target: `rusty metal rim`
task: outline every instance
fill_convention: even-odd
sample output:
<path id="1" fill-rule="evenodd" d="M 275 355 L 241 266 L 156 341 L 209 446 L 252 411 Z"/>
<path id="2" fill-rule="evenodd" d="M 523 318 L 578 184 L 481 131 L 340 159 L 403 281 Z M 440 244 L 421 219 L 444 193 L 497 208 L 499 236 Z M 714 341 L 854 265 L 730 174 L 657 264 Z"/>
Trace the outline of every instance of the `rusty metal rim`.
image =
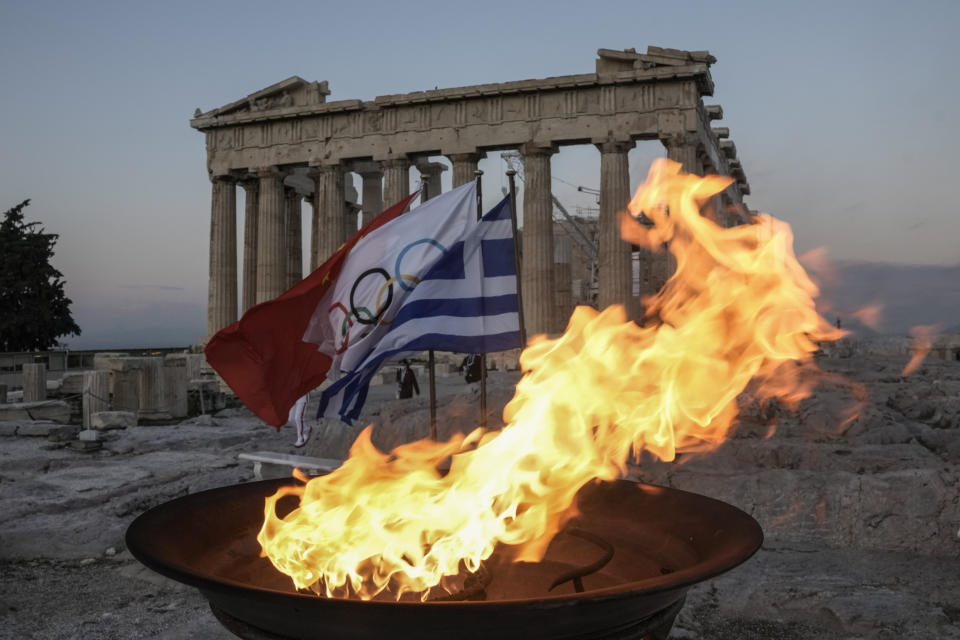
<path id="1" fill-rule="evenodd" d="M 685 591 L 688 587 L 726 572 L 749 559 L 762 546 L 763 534 L 758 522 L 738 508 L 718 500 L 682 490 L 621 480 L 617 482 L 694 499 L 718 508 L 738 521 L 742 542 L 736 553 L 710 563 L 702 562 L 680 569 L 668 574 L 608 587 L 588 590 L 581 593 L 545 595 L 519 599 L 505 599 L 486 601 L 463 601 L 393 602 L 319 598 L 315 595 L 268 588 L 220 577 L 215 578 L 199 572 L 193 567 L 160 557 L 152 551 L 148 539 L 154 535 L 152 521 L 171 510 L 179 510 L 188 505 L 215 499 L 223 494 L 243 488 L 252 493 L 255 487 L 272 488 L 291 483 L 293 479 L 285 478 L 217 488 L 180 497 L 152 508 L 135 519 L 128 528 L 125 536 L 126 546 L 134 557 L 149 568 L 167 577 L 203 590 L 224 593 L 258 593 L 268 597 L 299 599 L 305 604 L 322 601 L 349 606 L 394 608 L 403 607 L 429 608 L 436 607 L 459 607 L 482 608 L 541 605 L 547 606 L 579 600 L 598 601 L 620 598 L 640 592 L 651 595 L 671 591 Z"/>

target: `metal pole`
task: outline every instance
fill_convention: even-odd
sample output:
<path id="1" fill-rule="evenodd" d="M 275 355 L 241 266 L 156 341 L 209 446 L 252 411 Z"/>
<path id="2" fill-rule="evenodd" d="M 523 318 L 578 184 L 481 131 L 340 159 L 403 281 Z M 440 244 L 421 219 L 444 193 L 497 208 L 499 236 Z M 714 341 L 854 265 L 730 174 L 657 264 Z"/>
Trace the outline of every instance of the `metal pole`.
<path id="1" fill-rule="evenodd" d="M 435 371 L 435 359 L 433 350 L 428 350 L 428 370 L 429 388 L 430 410 L 430 439 L 434 441 L 438 441 L 437 418 L 436 384 Z"/>
<path id="2" fill-rule="evenodd" d="M 428 350 L 428 376 L 430 419 L 430 439 L 434 441 L 438 441 L 437 416 L 437 401 L 436 386 L 435 363 L 435 355 L 434 350 Z M 429 200 L 431 196 L 429 186 L 430 175 L 421 174 L 421 204 Z"/>
<path id="3" fill-rule="evenodd" d="M 481 367 L 480 390 L 480 428 L 486 428 L 487 424 L 487 394 L 486 390 L 487 384 L 487 380 L 486 353 L 480 353 L 480 360 Z M 482 179 L 483 171 L 475 169 L 477 209 L 477 218 L 479 221 L 482 217 Z"/>
<path id="4" fill-rule="evenodd" d="M 526 337 L 524 311 L 521 278 L 521 266 L 522 262 L 521 253 L 521 249 L 518 237 L 518 230 L 516 200 L 516 192 L 515 181 L 516 171 L 511 169 L 506 172 L 509 183 L 509 189 L 512 231 L 513 238 L 515 269 L 517 293 L 519 327 L 521 343 L 521 349 L 526 348 Z"/>

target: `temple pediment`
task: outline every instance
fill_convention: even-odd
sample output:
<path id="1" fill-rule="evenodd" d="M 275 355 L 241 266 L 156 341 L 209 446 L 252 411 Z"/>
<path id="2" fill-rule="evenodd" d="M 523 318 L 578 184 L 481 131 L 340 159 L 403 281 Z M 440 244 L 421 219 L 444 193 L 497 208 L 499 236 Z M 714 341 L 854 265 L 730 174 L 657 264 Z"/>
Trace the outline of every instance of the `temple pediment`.
<path id="1" fill-rule="evenodd" d="M 635 49 L 626 49 L 621 51 L 606 49 L 599 49 L 596 64 L 596 72 L 600 74 L 633 69 L 650 69 L 660 67 L 670 67 L 703 64 L 709 66 L 716 62 L 716 58 L 707 51 L 691 51 L 649 46 L 646 53 L 637 53 Z"/>
<path id="2" fill-rule="evenodd" d="M 326 96 L 330 94 L 327 81 L 320 81 L 308 82 L 298 76 L 293 76 L 284 80 L 252 93 L 245 97 L 208 112 L 202 112 L 198 108 L 193 117 L 208 117 L 232 114 L 272 111 L 288 108 L 322 104 L 326 102 Z"/>

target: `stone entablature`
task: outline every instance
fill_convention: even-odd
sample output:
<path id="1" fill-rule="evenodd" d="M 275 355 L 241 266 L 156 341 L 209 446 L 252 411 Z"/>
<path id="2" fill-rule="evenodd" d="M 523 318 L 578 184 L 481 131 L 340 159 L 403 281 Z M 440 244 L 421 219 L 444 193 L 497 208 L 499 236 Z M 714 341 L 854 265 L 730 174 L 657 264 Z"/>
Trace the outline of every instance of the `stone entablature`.
<path id="1" fill-rule="evenodd" d="M 207 134 L 208 169 L 214 176 L 265 166 L 368 159 L 379 160 L 408 156 L 465 153 L 490 149 L 515 148 L 527 143 L 566 145 L 619 140 L 661 139 L 692 133 L 704 158 L 715 172 L 730 175 L 728 160 L 710 126 L 712 115 L 699 99 L 714 92 L 709 66 L 715 59 L 704 52 L 683 52 L 652 48 L 653 54 L 599 50 L 598 73 L 565 76 L 382 96 L 366 102 L 358 100 L 323 101 L 327 83 L 309 83 L 295 76 L 233 103 L 195 117 L 190 125 Z"/>

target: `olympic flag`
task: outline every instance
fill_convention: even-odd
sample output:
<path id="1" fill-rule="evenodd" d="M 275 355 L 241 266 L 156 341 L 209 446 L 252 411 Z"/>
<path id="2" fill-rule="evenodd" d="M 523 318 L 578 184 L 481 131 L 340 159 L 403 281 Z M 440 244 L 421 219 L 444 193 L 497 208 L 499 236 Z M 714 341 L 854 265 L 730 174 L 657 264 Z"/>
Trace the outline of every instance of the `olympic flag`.
<path id="1" fill-rule="evenodd" d="M 327 378 L 337 380 L 342 371 L 353 371 L 387 332 L 397 312 L 430 268 L 455 242 L 460 241 L 475 224 L 476 198 L 476 183 L 471 182 L 433 198 L 362 238 L 350 253 L 336 282 L 317 304 L 302 341 L 315 344 L 320 351 L 332 356 Z"/>
<path id="2" fill-rule="evenodd" d="M 484 353 L 520 347 L 519 314 L 509 198 L 504 198 L 461 239 L 451 245 L 423 276 L 420 282 L 391 319 L 385 331 L 351 373 L 337 380 L 321 394 L 320 415 L 337 415 L 348 424 L 358 418 L 364 403 L 371 378 L 385 360 L 406 353 L 431 349 L 467 353 Z"/>
<path id="3" fill-rule="evenodd" d="M 380 214 L 354 235 L 322 265 L 302 281 L 280 296 L 252 307 L 241 318 L 213 336 L 205 348 L 206 359 L 245 405 L 267 424 L 280 428 L 287 422 L 290 409 L 300 397 L 317 387 L 325 380 L 334 355 L 302 340 L 319 303 L 336 282 L 354 246 L 364 238 L 368 238 L 399 216 L 417 194 L 415 193 Z"/>

